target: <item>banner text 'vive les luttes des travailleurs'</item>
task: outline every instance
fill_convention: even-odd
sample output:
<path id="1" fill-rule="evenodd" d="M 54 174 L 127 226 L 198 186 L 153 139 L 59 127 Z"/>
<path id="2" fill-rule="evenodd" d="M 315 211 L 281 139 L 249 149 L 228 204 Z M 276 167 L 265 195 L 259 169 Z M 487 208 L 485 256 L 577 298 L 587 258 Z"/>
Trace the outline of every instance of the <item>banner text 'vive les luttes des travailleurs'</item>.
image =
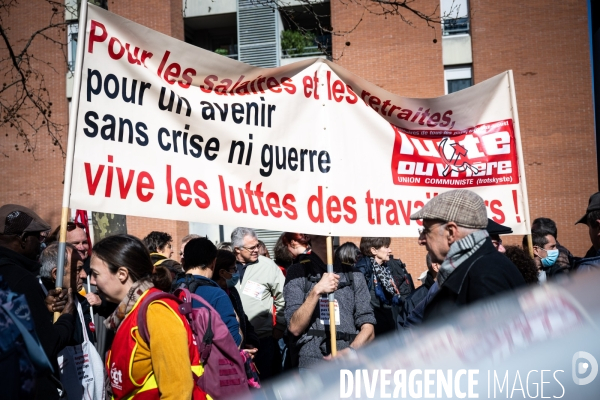
<path id="1" fill-rule="evenodd" d="M 324 59 L 312 59 L 273 69 L 257 68 L 186 44 L 98 8 L 89 5 L 78 107 L 70 203 L 73 208 L 138 216 L 328 235 L 415 237 L 420 224 L 408 218 L 439 192 L 465 187 L 480 193 L 488 208 L 488 216 L 522 234 L 527 232 L 524 176 L 519 164 L 520 143 L 511 100 L 511 76 L 508 71 L 456 94 L 430 99 L 399 98 Z"/>

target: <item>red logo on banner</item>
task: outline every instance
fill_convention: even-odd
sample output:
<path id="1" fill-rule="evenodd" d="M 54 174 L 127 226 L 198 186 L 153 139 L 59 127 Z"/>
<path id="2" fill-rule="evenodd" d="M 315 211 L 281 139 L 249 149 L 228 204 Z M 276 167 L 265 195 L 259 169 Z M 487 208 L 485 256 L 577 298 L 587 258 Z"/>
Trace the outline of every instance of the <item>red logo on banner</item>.
<path id="1" fill-rule="evenodd" d="M 469 187 L 514 184 L 519 183 L 518 167 L 515 140 L 512 120 L 506 120 L 481 125 L 461 131 L 425 130 L 412 131 L 394 126 L 395 134 L 395 141 L 392 158 L 392 175 L 394 184 L 398 185 L 464 188 Z"/>

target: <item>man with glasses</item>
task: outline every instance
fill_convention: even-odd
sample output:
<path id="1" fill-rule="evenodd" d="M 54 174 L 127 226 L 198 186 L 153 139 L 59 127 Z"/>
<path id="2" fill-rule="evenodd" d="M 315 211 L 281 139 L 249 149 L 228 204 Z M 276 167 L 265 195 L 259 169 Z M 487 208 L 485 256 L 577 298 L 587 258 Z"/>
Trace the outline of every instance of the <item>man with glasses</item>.
<path id="1" fill-rule="evenodd" d="M 24 294 L 30 309 L 36 332 L 43 348 L 55 371 L 55 378 L 46 375 L 37 377 L 36 388 L 36 398 L 59 399 L 56 383 L 58 375 L 57 355 L 67 344 L 73 333 L 74 327 L 74 305 L 70 289 L 60 297 L 60 301 L 66 301 L 61 315 L 53 325 L 48 315 L 44 293 L 36 278 L 40 267 L 37 261 L 40 251 L 41 245 L 51 227 L 34 212 L 28 208 L 19 205 L 7 204 L 0 207 L 0 276 L 12 291 L 20 294 Z M 57 296 L 54 292 L 49 295 Z"/>
<path id="2" fill-rule="evenodd" d="M 231 233 L 231 238 L 240 279 L 236 286 L 241 298 L 244 309 L 260 340 L 260 346 L 255 358 L 255 362 L 259 371 L 261 381 L 274 376 L 281 371 L 281 364 L 279 346 L 277 342 L 283 335 L 286 325 L 284 312 L 285 302 L 283 296 L 283 290 L 285 278 L 278 266 L 270 259 L 259 255 L 259 242 L 255 232 L 249 228 L 238 227 Z M 276 322 L 274 327 L 273 320 L 273 306 L 275 306 Z"/>
<path id="3" fill-rule="evenodd" d="M 499 253 L 493 245 L 486 230 L 488 223 L 486 208 L 482 198 L 472 191 L 461 189 L 445 192 L 435 197 L 417 212 L 411 215 L 411 220 L 422 220 L 423 227 L 419 232 L 419 244 L 425 246 L 433 263 L 440 263 L 437 279 L 439 288 L 437 293 L 425 307 L 424 322 L 443 316 L 461 307 L 502 292 L 514 289 L 525 285 L 525 281 L 516 266 L 506 257 Z"/>

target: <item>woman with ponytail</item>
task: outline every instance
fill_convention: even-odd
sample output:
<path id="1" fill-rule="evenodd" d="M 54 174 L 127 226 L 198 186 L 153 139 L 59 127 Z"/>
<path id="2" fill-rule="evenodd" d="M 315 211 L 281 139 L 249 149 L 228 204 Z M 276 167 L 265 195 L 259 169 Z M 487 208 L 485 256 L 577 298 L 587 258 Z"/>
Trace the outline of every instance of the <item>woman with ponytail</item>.
<path id="1" fill-rule="evenodd" d="M 110 302 L 117 303 L 118 307 L 105 321 L 107 328 L 117 330 L 106 364 L 110 389 L 114 398 L 175 399 L 203 399 L 207 396 L 195 385 L 195 381 L 202 372 L 196 346 L 193 342 L 192 332 L 186 319 L 177 312 L 177 304 L 173 300 L 161 299 L 148 304 L 146 315 L 149 343 L 143 340 L 138 328 L 138 314 L 141 313 L 139 305 L 145 296 L 157 291 L 170 289 L 171 281 L 169 271 L 163 267 L 154 267 L 147 249 L 141 241 L 133 236 L 123 234 L 107 237 L 94 245 L 91 261 L 92 281 Z"/>

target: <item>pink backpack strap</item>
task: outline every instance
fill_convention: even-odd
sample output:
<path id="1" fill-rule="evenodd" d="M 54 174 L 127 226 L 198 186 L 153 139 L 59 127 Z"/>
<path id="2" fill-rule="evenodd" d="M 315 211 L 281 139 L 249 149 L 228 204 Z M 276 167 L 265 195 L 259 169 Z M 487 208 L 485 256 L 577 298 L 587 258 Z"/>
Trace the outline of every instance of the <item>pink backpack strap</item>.
<path id="1" fill-rule="evenodd" d="M 141 338 L 149 345 L 149 341 L 150 337 L 147 324 L 147 313 L 148 307 L 152 302 L 163 299 L 166 299 L 174 301 L 179 304 L 183 301 L 171 294 L 160 291 L 156 291 L 146 295 L 138 307 L 140 307 L 138 312 L 137 321 L 138 328 Z"/>
<path id="2" fill-rule="evenodd" d="M 201 362 L 205 364 L 211 352 L 214 337 L 214 333 L 212 329 L 212 314 L 218 315 L 217 311 L 203 298 L 200 296 L 190 292 L 187 288 L 179 288 L 174 293 L 180 300 L 182 302 L 179 307 L 181 313 L 187 316 L 188 320 L 192 321 L 191 315 L 192 313 L 192 300 L 196 300 L 199 302 L 209 310 L 207 326 L 205 327 L 205 331 L 201 338 L 198 336 L 199 332 L 196 331 L 193 323 L 191 323 L 191 328 L 197 336 L 197 342 Z"/>
<path id="3" fill-rule="evenodd" d="M 216 310 L 212 307 L 210 303 L 200 296 L 194 293 L 192 293 L 186 288 L 180 288 L 174 291 L 174 295 L 178 297 L 180 303 L 189 304 L 190 310 L 189 312 L 185 313 L 182 310 L 182 313 L 186 314 L 192 311 L 191 310 L 192 300 L 196 300 L 202 304 L 207 308 L 216 313 Z M 180 305 L 180 309 L 186 308 L 188 307 L 181 307 Z"/>

